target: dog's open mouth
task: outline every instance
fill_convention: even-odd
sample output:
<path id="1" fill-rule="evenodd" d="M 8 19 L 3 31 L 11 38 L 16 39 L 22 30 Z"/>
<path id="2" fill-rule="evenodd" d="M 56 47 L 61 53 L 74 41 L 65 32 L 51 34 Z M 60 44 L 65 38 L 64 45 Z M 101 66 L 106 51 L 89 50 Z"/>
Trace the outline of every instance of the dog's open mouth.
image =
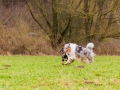
<path id="1" fill-rule="evenodd" d="M 65 54 L 65 52 L 61 52 L 61 54 Z"/>

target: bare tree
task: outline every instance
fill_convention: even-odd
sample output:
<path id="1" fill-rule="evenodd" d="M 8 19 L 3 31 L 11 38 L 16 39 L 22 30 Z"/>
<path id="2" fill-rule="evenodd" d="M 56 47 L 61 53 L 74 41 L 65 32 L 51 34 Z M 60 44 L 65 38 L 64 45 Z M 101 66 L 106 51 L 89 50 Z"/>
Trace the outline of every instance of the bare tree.
<path id="1" fill-rule="evenodd" d="M 85 24 L 85 28 L 86 38 L 86 42 L 91 42 L 91 35 L 90 37 L 91 31 L 90 32 L 91 29 L 93 20 L 93 16 L 89 13 L 89 10 L 90 6 L 89 8 L 90 4 L 89 6 L 90 2 L 89 4 L 90 0 L 84 0 L 84 12 L 85 16 L 84 14 Z"/>
<path id="2" fill-rule="evenodd" d="M 62 28 L 65 28 L 61 30 L 61 32 L 59 31 L 60 25 L 58 24 L 60 24 L 59 20 L 61 19 L 60 12 L 63 12 L 58 10 L 63 10 L 57 6 L 61 6 L 60 5 L 58 2 L 58 0 L 53 0 L 49 1 L 51 2 L 47 1 L 49 7 L 45 8 L 45 6 L 44 6 L 45 4 L 43 6 L 44 1 L 43 3 L 44 0 L 36 0 L 32 3 L 34 3 L 33 5 L 30 1 L 26 0 L 28 6 L 31 14 L 33 18 L 41 28 L 41 29 L 45 31 L 48 36 L 49 36 L 51 44 L 53 48 L 57 48 L 57 45 L 62 43 L 62 42 L 64 38 L 64 37 L 69 30 L 71 19 L 71 17 L 69 13 L 67 18 L 65 18 L 66 23 L 65 24 L 67 25 L 63 25 L 64 27 Z M 34 8 L 34 4 L 36 9 L 37 8 L 38 9 L 40 13 L 38 14 L 42 15 L 42 18 L 43 22 L 40 22 L 38 18 L 36 17 L 33 9 Z M 45 25 L 42 24 L 44 21 Z M 49 10 L 49 11 L 47 10 L 48 8 Z"/>
<path id="3" fill-rule="evenodd" d="M 74 41 L 77 42 L 81 42 L 82 40 L 88 42 L 95 41 L 93 42 L 98 42 L 106 38 L 115 38 L 120 36 L 120 33 L 117 27 L 115 30 L 112 29 L 118 26 L 120 24 L 116 24 L 119 20 L 119 16 L 118 14 L 120 10 L 120 1 L 118 0 L 76 0 L 34 0 L 35 1 L 26 0 L 28 6 L 31 14 L 33 18 L 41 28 L 41 29 L 45 31 L 47 36 L 49 36 L 51 44 L 53 48 L 56 48 L 58 44 L 61 44 L 66 37 L 66 42 L 70 37 L 72 42 Z M 39 10 L 39 14 L 38 12 Z"/>
<path id="4" fill-rule="evenodd" d="M 116 19 L 116 15 L 119 13 L 120 9 L 120 1 L 118 0 L 110 0 L 112 1 L 106 0 L 83 0 L 83 2 L 81 2 L 85 5 L 81 7 L 85 7 L 84 8 L 83 12 L 81 8 L 81 10 L 83 14 L 84 18 L 84 24 L 82 24 L 86 27 L 84 28 L 86 37 L 86 42 L 96 41 L 97 42 L 102 40 L 106 38 L 113 38 L 120 37 L 120 33 L 118 29 L 119 28 L 117 28 L 113 30 L 113 28 L 117 27 L 118 25 L 119 24 L 115 24 L 119 21 L 119 15 Z"/>
<path id="5" fill-rule="evenodd" d="M 110 3 L 112 4 L 110 6 L 112 7 L 108 7 L 111 9 L 107 12 L 110 12 L 106 14 L 110 15 L 106 18 L 108 18 L 106 27 L 105 27 L 104 31 L 101 36 L 100 39 L 109 38 L 113 38 L 120 37 L 120 32 L 116 30 L 112 30 L 109 28 L 114 27 L 111 25 L 116 23 L 117 24 L 116 20 L 117 21 L 119 21 L 119 19 L 117 20 L 115 16 L 116 16 L 117 12 L 116 13 L 117 9 L 119 9 L 120 8 L 119 5 L 120 5 L 120 1 L 116 0 L 114 0 Z M 116 26 L 117 26 L 117 25 L 116 24 Z M 113 33 L 110 33 L 111 32 Z"/>

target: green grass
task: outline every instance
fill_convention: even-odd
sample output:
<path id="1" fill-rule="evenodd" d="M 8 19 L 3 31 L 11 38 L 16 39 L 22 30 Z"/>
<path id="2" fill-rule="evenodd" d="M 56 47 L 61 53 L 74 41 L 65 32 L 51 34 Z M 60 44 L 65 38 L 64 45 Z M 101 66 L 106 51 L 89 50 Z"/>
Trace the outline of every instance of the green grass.
<path id="1" fill-rule="evenodd" d="M 118 56 L 97 56 L 95 57 L 95 61 L 91 64 L 86 64 L 85 67 L 81 67 L 84 65 L 81 62 L 77 61 L 76 61 L 68 66 L 62 66 L 61 61 L 61 57 L 57 56 L 0 56 L 0 90 L 120 90 L 120 57 Z"/>

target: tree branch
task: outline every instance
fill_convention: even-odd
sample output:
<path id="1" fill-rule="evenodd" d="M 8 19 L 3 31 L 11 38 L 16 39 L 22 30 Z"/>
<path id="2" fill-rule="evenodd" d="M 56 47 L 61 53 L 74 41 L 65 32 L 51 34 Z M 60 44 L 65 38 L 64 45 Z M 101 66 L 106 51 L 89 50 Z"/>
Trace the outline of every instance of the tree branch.
<path id="1" fill-rule="evenodd" d="M 35 17 L 32 11 L 32 7 L 28 1 L 29 0 L 25 0 L 28 6 L 30 13 L 32 17 L 39 26 L 45 31 L 46 31 L 45 33 L 49 35 L 50 34 L 46 32 L 48 31 L 43 28 L 43 27 Z"/>
<path id="2" fill-rule="evenodd" d="M 120 37 L 120 32 L 110 35 L 104 36 L 99 38 L 100 41 L 106 38 L 116 38 Z"/>
<path id="3" fill-rule="evenodd" d="M 43 16 L 46 22 L 50 29 L 52 28 L 52 27 L 49 21 L 43 11 L 43 10 L 40 5 L 39 1 L 37 2 L 36 0 L 35 2 L 39 10 Z"/>
<path id="4" fill-rule="evenodd" d="M 80 0 L 77 6 L 76 7 L 77 10 L 81 4 L 82 0 Z"/>
<path id="5" fill-rule="evenodd" d="M 68 24 L 61 34 L 61 36 L 58 41 L 58 44 L 60 44 L 68 31 L 70 26 L 71 18 L 71 14 L 68 21 Z"/>

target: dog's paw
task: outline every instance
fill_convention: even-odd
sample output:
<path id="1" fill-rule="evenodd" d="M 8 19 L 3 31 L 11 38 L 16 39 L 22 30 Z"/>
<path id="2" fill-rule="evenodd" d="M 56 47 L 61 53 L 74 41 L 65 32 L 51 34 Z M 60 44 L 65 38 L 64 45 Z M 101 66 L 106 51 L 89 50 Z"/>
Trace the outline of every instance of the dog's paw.
<path id="1" fill-rule="evenodd" d="M 67 63 L 67 62 L 63 65 L 69 65 L 71 63 Z"/>

